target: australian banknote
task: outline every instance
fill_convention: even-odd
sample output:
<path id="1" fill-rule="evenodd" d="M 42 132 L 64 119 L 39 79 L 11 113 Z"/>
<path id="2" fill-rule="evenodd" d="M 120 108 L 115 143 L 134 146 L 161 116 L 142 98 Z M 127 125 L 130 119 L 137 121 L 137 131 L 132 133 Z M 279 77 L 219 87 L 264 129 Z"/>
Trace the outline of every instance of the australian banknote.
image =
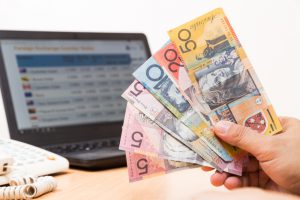
<path id="1" fill-rule="evenodd" d="M 127 101 L 133 105 L 151 119 L 175 138 L 177 139 L 193 150 L 209 163 L 217 169 L 223 171 L 224 168 L 226 171 L 240 175 L 242 171 L 242 166 L 240 161 L 234 159 L 233 161 L 229 162 L 225 162 L 216 154 L 204 143 L 200 139 L 197 135 L 196 135 L 188 128 L 182 123 L 153 96 L 148 90 L 144 88 L 142 84 L 135 80 L 122 95 Z"/>
<path id="2" fill-rule="evenodd" d="M 172 80 L 176 86 L 177 86 L 181 93 L 190 104 L 197 113 L 204 116 L 209 119 L 209 115 L 205 115 L 202 111 L 202 104 L 198 102 L 201 97 L 200 95 L 197 95 L 196 90 L 189 77 L 187 70 L 184 63 L 183 63 L 177 48 L 170 40 L 157 52 L 153 55 L 157 61 L 162 67 Z M 245 152 L 241 151 L 237 148 L 231 146 L 221 141 L 223 145 L 229 154 L 233 157 L 235 161 L 245 158 Z M 211 121 L 215 122 L 214 120 Z"/>
<path id="3" fill-rule="evenodd" d="M 161 128 L 152 120 L 143 113 L 137 109 L 128 102 L 127 105 L 119 148 L 122 150 L 127 151 L 134 153 L 138 153 L 175 161 L 194 163 L 204 166 L 211 166 L 206 162 L 196 153 L 190 149 L 178 140 L 174 138 Z"/>
<path id="4" fill-rule="evenodd" d="M 222 145 L 217 142 L 209 130 L 210 125 L 222 120 L 228 120 L 251 128 L 262 134 L 272 135 L 281 131 L 282 127 L 272 105 L 247 56 L 222 9 L 218 8 L 169 31 L 170 40 L 143 65 L 133 74 L 137 80 L 124 92 L 123 97 L 139 110 L 141 119 L 146 116 L 161 128 L 161 135 L 167 135 L 175 141 L 178 140 L 193 150 L 217 169 L 236 174 L 241 176 L 243 164 L 248 160 L 244 152 L 221 141 Z M 153 145 L 159 143 L 158 135 L 149 137 L 143 132 L 143 144 L 138 143 L 141 141 L 140 134 L 135 133 L 134 139 L 130 139 L 129 133 L 134 131 L 127 131 L 127 145 L 123 145 L 128 151 L 142 153 L 146 155 L 132 153 L 130 167 L 132 180 L 138 180 L 148 177 L 148 173 L 138 175 L 139 170 L 149 170 L 149 175 L 159 173 L 165 173 L 174 169 L 166 164 L 172 160 L 154 161 L 160 163 L 156 169 L 137 165 L 137 161 L 144 162 L 148 159 L 154 159 L 168 158 L 161 145 Z M 131 126 L 141 124 L 140 131 L 151 133 L 150 128 L 138 120 L 138 123 L 130 122 Z M 128 145 L 134 143 L 142 148 L 133 148 Z M 229 162 L 223 161 L 218 155 L 225 160 L 234 159 Z M 187 163 L 179 162 L 184 167 Z M 130 156 L 127 152 L 127 161 Z M 165 144 L 165 138 L 161 137 Z"/>
<path id="5" fill-rule="evenodd" d="M 156 52 L 153 56 L 159 64 L 164 70 L 165 71 L 184 97 L 190 104 L 193 108 L 199 115 L 203 115 L 205 119 L 209 120 L 206 115 L 202 112 L 201 106 L 202 106 L 199 102 L 197 94 L 196 96 L 196 91 L 190 79 L 188 74 L 187 69 L 181 58 L 177 48 L 176 47 L 171 41 L 168 41 L 163 47 Z"/>
<path id="6" fill-rule="evenodd" d="M 181 57 L 187 68 L 190 79 L 194 87 L 200 111 L 208 115 L 212 123 L 222 120 L 228 120 L 251 128 L 263 134 L 272 135 L 280 132 L 282 128 L 273 107 L 268 98 L 246 54 L 222 9 L 216 9 L 208 13 L 169 31 L 169 36 L 178 49 Z"/>
<path id="7" fill-rule="evenodd" d="M 185 169 L 194 168 L 198 166 L 198 165 L 183 162 L 168 160 L 153 156 L 150 156 L 142 154 L 136 153 L 126 152 L 126 158 L 128 171 L 129 181 L 132 182 L 141 180 L 152 177 L 156 175 L 164 174 L 176 171 Z"/>
<path id="8" fill-rule="evenodd" d="M 210 59 L 212 56 L 221 51 L 228 46 L 236 46 L 240 44 L 237 38 L 233 33 L 226 17 L 222 9 L 218 8 L 175 28 L 171 29 L 168 33 L 171 40 L 176 46 L 178 49 L 187 69 L 189 69 L 202 63 Z"/>
<path id="9" fill-rule="evenodd" d="M 126 90 L 121 96 L 152 120 L 154 121 L 162 128 L 174 137 L 180 141 L 193 150 L 209 163 L 221 171 L 225 167 L 226 163 L 211 150 L 205 143 L 187 127 L 182 123 L 167 109 L 138 81 L 134 81 Z"/>
<path id="10" fill-rule="evenodd" d="M 152 56 L 142 65 L 133 73 L 134 77 L 148 89 L 150 93 L 175 116 L 184 124 L 188 127 L 216 153 L 225 161 L 232 161 L 232 158 L 227 152 L 222 145 L 215 136 L 209 129 L 209 125 L 203 117 L 196 112 L 194 110 L 189 103 L 180 92 L 176 86 L 163 69 L 155 59 L 156 58 Z"/>

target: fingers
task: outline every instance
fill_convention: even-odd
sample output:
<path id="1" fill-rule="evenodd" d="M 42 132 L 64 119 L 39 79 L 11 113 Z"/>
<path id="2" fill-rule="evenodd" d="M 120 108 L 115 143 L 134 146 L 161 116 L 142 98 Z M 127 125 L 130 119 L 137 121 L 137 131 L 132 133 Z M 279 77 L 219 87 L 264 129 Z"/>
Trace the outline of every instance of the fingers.
<path id="1" fill-rule="evenodd" d="M 264 135 L 259 134 L 251 129 L 231 122 L 225 121 L 219 121 L 214 127 L 213 129 L 216 135 L 226 142 L 234 146 L 236 146 L 249 152 L 256 157 L 260 154 L 264 153 L 265 150 L 267 150 L 266 145 L 268 145 L 269 139 L 269 137 Z"/>
<path id="2" fill-rule="evenodd" d="M 260 186 L 260 182 L 265 180 L 259 180 L 259 176 L 258 172 L 254 172 L 246 173 L 245 175 L 241 176 L 234 176 L 224 172 L 222 173 L 216 171 L 211 177 L 211 184 L 217 187 L 224 185 L 229 190 L 238 188 L 243 187 L 250 187 L 248 186 L 256 187 Z"/>
<path id="3" fill-rule="evenodd" d="M 246 173 L 253 172 L 257 172 L 259 169 L 259 163 L 256 158 L 255 158 L 251 156 L 249 157 L 249 161 L 245 167 L 246 168 L 242 171 L 248 172 Z"/>
<path id="4" fill-rule="evenodd" d="M 259 185 L 259 181 L 258 172 L 254 173 L 249 173 L 248 176 L 248 182 L 249 180 L 248 186 L 255 187 L 257 187 Z"/>
<path id="5" fill-rule="evenodd" d="M 204 171 L 210 171 L 214 170 L 214 168 L 205 166 L 201 166 L 201 169 Z"/>
<path id="6" fill-rule="evenodd" d="M 288 129 L 291 118 L 287 117 L 279 117 L 279 120 L 281 124 L 283 131 L 286 131 Z"/>
<path id="7" fill-rule="evenodd" d="M 238 176 L 231 176 L 226 179 L 224 183 L 224 186 L 229 189 L 234 189 L 242 187 L 258 187 L 259 185 L 259 176 L 258 172 L 250 172 L 252 173 L 247 173 L 240 177 Z"/>
<path id="8" fill-rule="evenodd" d="M 287 126 L 286 125 L 288 122 L 290 118 L 289 117 L 281 116 L 279 117 L 278 117 L 281 124 L 283 128 Z"/>
<path id="9" fill-rule="evenodd" d="M 242 186 L 242 181 L 240 177 L 232 176 L 230 177 L 229 177 L 225 180 L 224 185 L 226 188 L 230 190 L 242 187 L 243 185 Z"/>
<path id="10" fill-rule="evenodd" d="M 221 173 L 221 172 L 216 171 L 215 174 L 212 175 L 210 180 L 211 180 L 212 185 L 216 186 L 219 187 L 217 186 L 222 186 L 229 175 L 228 173 L 224 172 Z"/>
<path id="11" fill-rule="evenodd" d="M 296 125 L 299 125 L 299 120 L 295 118 L 289 117 L 279 117 L 279 119 L 283 129 L 283 131 L 287 131 L 290 127 L 292 127 Z"/>
<path id="12" fill-rule="evenodd" d="M 258 177 L 259 175 L 259 187 L 264 188 L 266 187 L 266 185 L 268 182 L 270 180 L 268 174 L 267 176 L 263 170 L 260 170 L 259 173 Z"/>
<path id="13" fill-rule="evenodd" d="M 230 189 L 235 189 L 243 186 L 243 183 L 242 178 L 244 177 L 231 176 L 230 177 L 228 173 L 223 173 L 217 172 L 211 176 L 211 181 L 212 185 L 217 186 L 217 187 L 220 186 L 224 185 L 227 189 L 232 190 Z"/>

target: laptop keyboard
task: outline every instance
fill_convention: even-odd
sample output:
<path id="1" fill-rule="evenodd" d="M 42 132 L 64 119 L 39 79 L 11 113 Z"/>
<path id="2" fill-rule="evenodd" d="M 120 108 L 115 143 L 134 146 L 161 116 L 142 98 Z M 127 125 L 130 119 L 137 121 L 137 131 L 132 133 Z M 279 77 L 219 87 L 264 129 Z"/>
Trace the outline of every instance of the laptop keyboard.
<path id="1" fill-rule="evenodd" d="M 53 146 L 49 146 L 45 147 L 46 150 L 59 154 L 67 154 L 77 152 L 85 152 L 97 150 L 105 148 L 109 148 L 116 147 L 116 150 L 118 147 L 120 138 L 111 138 L 109 139 L 93 141 L 89 141 L 78 143 L 74 143 L 62 144 Z"/>

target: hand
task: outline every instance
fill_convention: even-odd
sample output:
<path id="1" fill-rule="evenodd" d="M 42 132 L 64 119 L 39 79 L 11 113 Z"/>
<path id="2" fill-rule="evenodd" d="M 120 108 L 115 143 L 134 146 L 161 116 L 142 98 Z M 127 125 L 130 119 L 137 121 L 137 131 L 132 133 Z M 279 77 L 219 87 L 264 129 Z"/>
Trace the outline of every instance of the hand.
<path id="1" fill-rule="evenodd" d="M 289 195 L 276 192 L 268 192 L 260 189 L 248 188 L 243 188 L 245 189 L 241 189 L 235 190 L 231 192 L 213 192 L 211 191 L 198 194 L 190 199 L 196 200 L 199 199 L 220 200 L 220 199 L 225 200 L 254 200 L 252 199 L 259 200 L 300 200 L 300 198 L 296 196 Z"/>
<path id="2" fill-rule="evenodd" d="M 250 129 L 230 122 L 222 121 L 218 122 L 213 129 L 216 135 L 221 139 L 230 144 L 245 150 L 255 157 L 250 157 L 250 161 L 245 169 L 242 177 L 233 176 L 226 173 L 217 172 L 211 176 L 211 183 L 216 186 L 220 186 L 223 185 L 229 189 L 250 186 L 258 187 L 266 189 L 281 191 L 288 191 L 296 194 L 300 194 L 300 121 L 293 118 L 281 118 L 281 123 L 283 127 L 283 133 L 272 136 L 261 135 Z M 208 168 L 203 168 L 203 170 L 212 170 Z"/>

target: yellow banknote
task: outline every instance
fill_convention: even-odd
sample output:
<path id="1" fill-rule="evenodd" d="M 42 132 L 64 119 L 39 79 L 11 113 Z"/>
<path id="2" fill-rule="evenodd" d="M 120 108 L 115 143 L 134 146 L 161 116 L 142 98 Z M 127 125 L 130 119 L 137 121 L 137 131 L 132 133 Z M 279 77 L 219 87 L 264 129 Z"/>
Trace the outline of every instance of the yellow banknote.
<path id="1" fill-rule="evenodd" d="M 169 31 L 170 40 L 176 45 L 183 62 L 188 70 L 189 77 L 194 88 L 197 102 L 192 104 L 200 106 L 194 110 L 198 110 L 208 116 L 213 124 L 220 120 L 225 120 L 234 122 L 251 128 L 261 134 L 272 135 L 281 131 L 282 127 L 278 118 L 248 58 L 229 22 L 222 9 L 219 8 L 175 28 Z M 244 157 L 244 152 L 230 145 L 222 144 L 233 158 L 239 159 Z"/>
<path id="2" fill-rule="evenodd" d="M 234 33 L 231 28 L 225 15 L 222 9 L 218 8 L 208 13 L 190 21 L 184 24 L 169 31 L 168 33 L 171 40 L 177 47 L 184 61 L 187 68 L 189 69 L 194 66 L 212 57 L 216 54 L 229 46 L 237 46 L 239 43 Z"/>

